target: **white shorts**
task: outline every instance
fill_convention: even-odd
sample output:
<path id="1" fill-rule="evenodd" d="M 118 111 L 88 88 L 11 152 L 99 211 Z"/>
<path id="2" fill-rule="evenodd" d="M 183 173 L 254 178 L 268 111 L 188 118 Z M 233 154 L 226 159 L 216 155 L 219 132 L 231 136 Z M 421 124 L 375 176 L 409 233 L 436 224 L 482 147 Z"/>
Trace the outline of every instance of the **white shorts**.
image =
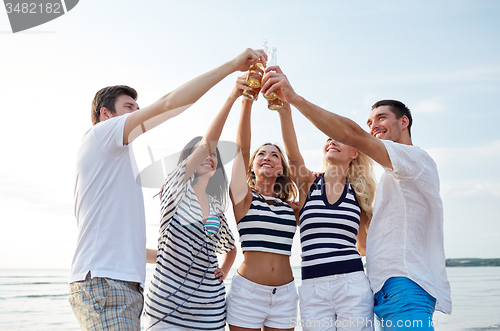
<path id="1" fill-rule="evenodd" d="M 163 322 L 160 322 L 152 326 L 154 323 L 158 321 L 158 320 L 146 314 L 144 314 L 144 326 L 145 326 L 143 330 L 152 331 L 187 331 L 191 329 L 181 327 L 167 323 Z M 224 328 L 222 328 L 218 331 L 224 331 Z"/>
<path id="2" fill-rule="evenodd" d="M 247 328 L 260 329 L 263 325 L 271 328 L 286 329 L 293 328 L 292 324 L 296 319 L 298 297 L 294 281 L 284 285 L 275 287 L 262 285 L 253 282 L 235 273 L 226 299 L 227 311 L 226 323 L 230 325 Z"/>
<path id="3" fill-rule="evenodd" d="M 300 312 L 301 318 L 295 326 L 302 326 L 303 331 L 338 330 L 362 330 L 364 331 L 373 330 L 373 315 L 373 295 L 367 278 L 363 271 L 357 271 L 352 273 L 328 276 L 303 280 L 302 285 L 298 288 L 300 300 Z"/>

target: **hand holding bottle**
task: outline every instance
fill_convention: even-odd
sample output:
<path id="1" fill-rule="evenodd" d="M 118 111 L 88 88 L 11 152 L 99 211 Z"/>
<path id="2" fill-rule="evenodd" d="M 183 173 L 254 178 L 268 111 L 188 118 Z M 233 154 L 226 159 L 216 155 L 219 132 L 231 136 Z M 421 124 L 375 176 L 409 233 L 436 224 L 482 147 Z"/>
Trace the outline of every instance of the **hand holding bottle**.
<path id="1" fill-rule="evenodd" d="M 267 54 L 262 50 L 256 50 L 248 48 L 240 54 L 232 60 L 231 59 L 230 63 L 235 71 L 240 71 L 244 72 L 248 70 L 251 66 L 255 65 L 259 60 L 265 67 L 267 59 Z"/>
<path id="2" fill-rule="evenodd" d="M 260 60 L 249 68 L 246 78 L 246 85 L 252 89 L 243 91 L 243 96 L 247 99 L 253 101 L 257 100 L 261 87 L 263 77 L 265 69 L 266 63 L 265 61 Z M 267 47 L 268 42 L 265 38 L 261 42 L 261 49 L 267 56 L 268 45 Z"/>
<path id="3" fill-rule="evenodd" d="M 236 99 L 246 92 L 251 90 L 253 89 L 247 86 L 246 80 L 247 74 L 245 74 L 237 78 L 235 85 L 230 95 Z"/>
<path id="4" fill-rule="evenodd" d="M 278 91 L 272 91 L 272 92 L 268 94 L 264 94 L 264 96 L 268 101 L 268 109 L 271 110 L 279 110 L 283 107 L 283 103 L 282 101 L 278 96 Z M 269 56 L 269 67 L 273 66 L 277 66 L 277 48 L 274 47 L 270 49 Z"/>
<path id="5" fill-rule="evenodd" d="M 292 103 L 298 96 L 293 89 L 287 78 L 283 73 L 279 66 L 271 66 L 266 69 L 266 74 L 264 78 L 262 88 L 262 92 L 265 96 L 269 96 L 272 92 L 276 92 L 281 100 L 285 102 Z"/>

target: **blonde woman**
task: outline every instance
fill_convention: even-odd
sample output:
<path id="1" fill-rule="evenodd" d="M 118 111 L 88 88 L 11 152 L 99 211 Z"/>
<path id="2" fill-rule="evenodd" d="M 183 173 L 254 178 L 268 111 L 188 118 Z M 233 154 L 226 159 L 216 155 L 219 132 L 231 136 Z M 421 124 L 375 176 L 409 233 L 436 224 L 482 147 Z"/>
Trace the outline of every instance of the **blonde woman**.
<path id="1" fill-rule="evenodd" d="M 365 255 L 366 233 L 372 214 L 372 207 L 375 191 L 375 181 L 373 176 L 371 159 L 354 148 L 337 142 L 329 137 L 323 147 L 323 161 L 324 173 L 318 176 L 305 167 L 304 161 L 299 149 L 292 119 L 290 105 L 286 103 L 279 112 L 285 148 L 299 192 L 301 246 L 302 250 L 302 284 L 299 288 L 301 323 L 303 330 L 373 330 L 373 295 L 364 272 L 361 255 Z"/>
<path id="2" fill-rule="evenodd" d="M 252 101 L 243 100 L 237 136 L 237 142 L 241 149 L 241 154 L 234 160 L 230 190 L 230 194 L 244 257 L 244 261 L 233 278 L 227 298 L 227 321 L 231 331 L 247 330 L 293 330 L 291 323 L 296 317 L 298 298 L 289 259 L 293 237 L 296 232 L 298 207 L 293 202 L 297 194 L 286 160 L 278 146 L 268 143 L 261 146 L 250 156 L 251 129 L 250 122 Z M 242 77 L 241 82 L 242 88 L 248 89 Z"/>

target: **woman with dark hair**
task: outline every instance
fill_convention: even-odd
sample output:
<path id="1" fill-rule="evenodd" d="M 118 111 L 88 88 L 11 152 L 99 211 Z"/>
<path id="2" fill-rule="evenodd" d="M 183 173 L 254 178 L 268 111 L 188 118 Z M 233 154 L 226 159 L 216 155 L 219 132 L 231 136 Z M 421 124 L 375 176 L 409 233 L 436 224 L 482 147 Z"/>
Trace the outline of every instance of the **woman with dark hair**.
<path id="1" fill-rule="evenodd" d="M 268 143 L 262 145 L 250 156 L 251 129 L 250 124 L 252 101 L 244 99 L 236 139 L 242 151 L 234 161 L 230 189 L 230 195 L 244 257 L 244 261 L 233 278 L 227 298 L 227 322 L 231 331 L 248 330 L 258 330 L 272 328 L 276 330 L 293 330 L 291 323 L 296 316 L 298 298 L 290 263 L 291 247 L 297 224 L 295 212 L 299 209 L 293 202 L 297 194 L 286 159 L 278 146 Z"/>
<path id="2" fill-rule="evenodd" d="M 234 261 L 236 254 L 234 240 L 224 215 L 227 191 L 227 179 L 219 150 L 216 146 L 228 115 L 235 100 L 243 94 L 238 82 L 224 105 L 212 122 L 204 137 L 196 137 L 188 143 L 181 154 L 177 168 L 168 175 L 161 193 L 161 212 L 160 233 L 155 271 L 145 302 L 145 311 L 146 329 L 159 330 L 224 330 L 226 310 L 224 280 Z M 216 254 L 225 254 L 224 260 L 219 268 Z"/>

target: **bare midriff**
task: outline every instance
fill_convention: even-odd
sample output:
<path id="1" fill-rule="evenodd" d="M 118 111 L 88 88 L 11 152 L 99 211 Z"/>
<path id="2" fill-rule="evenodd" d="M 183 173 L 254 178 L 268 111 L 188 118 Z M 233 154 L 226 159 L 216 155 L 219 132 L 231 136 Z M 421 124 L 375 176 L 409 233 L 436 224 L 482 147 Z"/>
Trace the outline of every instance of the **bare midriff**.
<path id="1" fill-rule="evenodd" d="M 293 275 L 289 259 L 291 258 L 286 255 L 264 252 L 254 251 L 246 251 L 244 254 L 244 260 L 242 264 L 238 269 L 238 273 L 245 278 L 257 284 L 269 286 L 279 286 L 287 284 L 293 281 Z"/>

